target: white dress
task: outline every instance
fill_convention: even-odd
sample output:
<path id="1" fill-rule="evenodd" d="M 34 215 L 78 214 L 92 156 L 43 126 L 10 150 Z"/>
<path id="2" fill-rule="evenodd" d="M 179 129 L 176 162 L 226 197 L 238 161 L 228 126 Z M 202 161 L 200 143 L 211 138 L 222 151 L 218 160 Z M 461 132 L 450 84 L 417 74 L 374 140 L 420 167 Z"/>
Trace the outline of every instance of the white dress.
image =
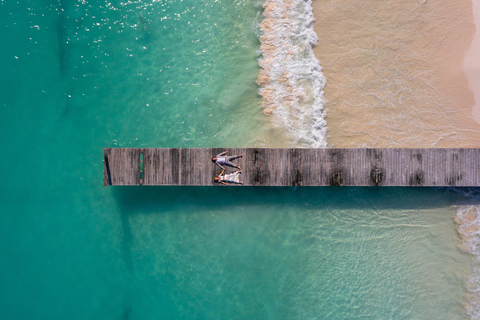
<path id="1" fill-rule="evenodd" d="M 226 174 L 222 176 L 220 176 L 220 181 L 228 183 L 241 183 L 240 180 L 239 175 L 242 173 L 239 171 L 234 172 L 229 174 Z"/>

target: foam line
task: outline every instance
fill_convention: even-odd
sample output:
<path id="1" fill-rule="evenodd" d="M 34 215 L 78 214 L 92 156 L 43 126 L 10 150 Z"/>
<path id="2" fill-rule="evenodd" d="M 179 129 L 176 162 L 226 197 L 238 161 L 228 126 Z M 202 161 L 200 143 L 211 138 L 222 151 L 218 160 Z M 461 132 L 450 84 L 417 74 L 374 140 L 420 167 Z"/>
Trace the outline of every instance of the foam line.
<path id="1" fill-rule="evenodd" d="M 463 205 L 457 207 L 457 213 L 455 219 L 459 233 L 462 239 L 462 249 L 473 255 L 473 271 L 469 279 L 466 284 L 466 288 L 469 294 L 467 309 L 471 319 L 480 319 L 480 205 Z"/>
<path id="2" fill-rule="evenodd" d="M 262 56 L 259 60 L 260 70 L 257 82 L 260 86 L 259 93 L 263 96 L 262 104 L 265 115 L 272 115 L 272 120 L 278 125 L 284 126 L 296 146 L 327 147 L 326 134 L 327 128 L 325 118 L 323 89 L 326 82 L 319 62 L 314 55 L 313 46 L 317 44 L 318 38 L 313 29 L 314 20 L 311 0 L 265 0 L 263 5 L 264 9 L 263 14 L 264 18 L 260 25 L 261 33 L 261 48 Z"/>

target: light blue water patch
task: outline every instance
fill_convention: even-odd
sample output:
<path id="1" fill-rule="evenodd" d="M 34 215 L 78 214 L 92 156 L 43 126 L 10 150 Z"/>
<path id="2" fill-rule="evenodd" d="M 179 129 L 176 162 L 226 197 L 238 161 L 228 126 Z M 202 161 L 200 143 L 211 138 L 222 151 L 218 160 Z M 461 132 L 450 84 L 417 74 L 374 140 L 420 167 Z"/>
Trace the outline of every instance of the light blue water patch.
<path id="1" fill-rule="evenodd" d="M 252 1 L 162 1 L 152 2 L 52 1 L 18 2 L 6 0 L 0 2 L 0 49 L 1 83 L 0 134 L 3 152 L 0 161 L 0 309 L 1 319 L 299 319 L 363 317 L 377 319 L 458 319 L 462 314 L 464 271 L 469 266 L 467 257 L 457 250 L 450 205 L 460 200 L 459 195 L 442 189 L 358 189 L 324 188 L 299 189 L 281 188 L 102 188 L 102 151 L 104 147 L 184 147 L 245 146 L 255 140 L 263 122 L 256 89 L 258 39 L 255 34 L 260 7 Z"/>
<path id="2" fill-rule="evenodd" d="M 462 317 L 464 269 L 470 260 L 458 251 L 449 203 L 456 202 L 457 196 L 443 190 L 352 188 L 233 188 L 229 189 L 195 188 L 115 188 L 114 194 L 121 206 L 130 248 L 135 284 L 132 295 L 135 314 L 141 319 L 168 317 L 172 319 L 326 319 L 366 318 L 375 319 L 458 319 Z"/>

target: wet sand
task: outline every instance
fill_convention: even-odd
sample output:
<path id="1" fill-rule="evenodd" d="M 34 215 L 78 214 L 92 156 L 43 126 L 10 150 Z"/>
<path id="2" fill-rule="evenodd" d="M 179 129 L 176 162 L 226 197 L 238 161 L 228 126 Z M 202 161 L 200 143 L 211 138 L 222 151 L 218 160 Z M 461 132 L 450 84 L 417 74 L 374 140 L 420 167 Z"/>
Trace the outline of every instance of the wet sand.
<path id="1" fill-rule="evenodd" d="M 471 45 L 475 32 L 472 4 L 471 0 L 459 0 L 454 3 L 444 0 L 437 2 L 427 0 L 383 1 L 368 0 L 360 2 L 352 0 L 341 1 L 327 0 L 313 2 L 315 19 L 314 28 L 320 40 L 314 51 L 322 66 L 327 82 L 325 89 L 329 145 L 337 147 L 480 147 L 480 124 L 473 119 L 472 107 L 475 103 L 473 92 L 469 86 L 464 67 L 464 58 Z"/>
<path id="2" fill-rule="evenodd" d="M 480 124 L 480 0 L 473 0 L 473 9 L 474 21 L 476 28 L 476 32 L 473 40 L 469 50 L 466 55 L 464 64 L 465 72 L 467 76 L 470 87 L 474 94 L 475 104 L 473 108 L 473 112 L 474 118 Z"/>

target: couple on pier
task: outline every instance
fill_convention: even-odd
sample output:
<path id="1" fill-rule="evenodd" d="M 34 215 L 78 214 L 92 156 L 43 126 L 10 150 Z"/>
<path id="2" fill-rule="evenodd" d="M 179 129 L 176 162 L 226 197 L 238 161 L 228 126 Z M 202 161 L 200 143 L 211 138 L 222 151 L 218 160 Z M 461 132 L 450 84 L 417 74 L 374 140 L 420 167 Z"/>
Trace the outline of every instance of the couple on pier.
<path id="1" fill-rule="evenodd" d="M 213 157 L 212 156 L 212 161 L 222 169 L 222 171 L 219 175 L 214 178 L 214 182 L 221 183 L 225 185 L 234 184 L 244 184 L 240 180 L 239 174 L 242 174 L 240 166 L 233 163 L 232 161 L 238 158 L 242 158 L 244 155 L 227 156 L 228 151 L 225 151 Z M 224 174 L 226 168 L 223 165 L 239 169 L 232 173 L 228 174 Z"/>

